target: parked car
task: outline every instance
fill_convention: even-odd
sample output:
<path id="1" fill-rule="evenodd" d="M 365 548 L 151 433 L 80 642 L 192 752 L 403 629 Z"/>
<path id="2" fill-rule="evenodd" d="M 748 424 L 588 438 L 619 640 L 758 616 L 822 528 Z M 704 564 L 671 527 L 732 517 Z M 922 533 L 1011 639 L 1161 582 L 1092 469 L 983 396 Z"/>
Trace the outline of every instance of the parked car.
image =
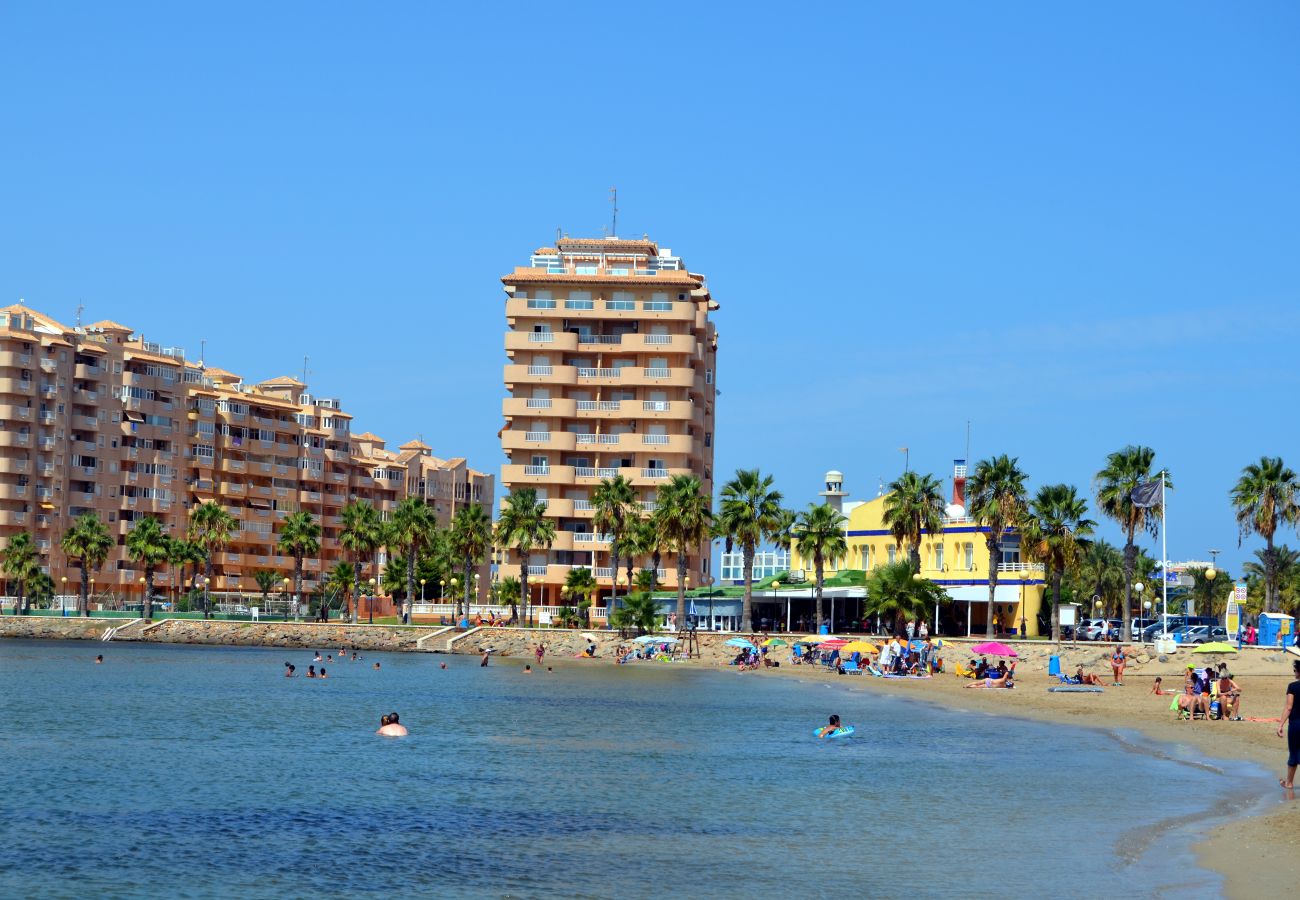
<path id="1" fill-rule="evenodd" d="M 1133 619 L 1131 623 L 1130 640 L 1140 640 L 1145 629 L 1153 625 L 1158 623 L 1158 619 L 1142 617 Z"/>
<path id="2" fill-rule="evenodd" d="M 1182 626 L 1189 625 L 1198 625 L 1219 626 L 1217 617 L 1204 616 L 1169 615 L 1168 620 L 1168 628 L 1171 633 Z M 1142 642 L 1151 642 L 1164 629 L 1158 618 L 1153 624 L 1146 627 L 1142 633 Z"/>
<path id="3" fill-rule="evenodd" d="M 1219 641 L 1228 641 L 1227 629 L 1216 625 L 1184 625 L 1174 632 L 1175 640 L 1180 644 L 1201 644 Z"/>

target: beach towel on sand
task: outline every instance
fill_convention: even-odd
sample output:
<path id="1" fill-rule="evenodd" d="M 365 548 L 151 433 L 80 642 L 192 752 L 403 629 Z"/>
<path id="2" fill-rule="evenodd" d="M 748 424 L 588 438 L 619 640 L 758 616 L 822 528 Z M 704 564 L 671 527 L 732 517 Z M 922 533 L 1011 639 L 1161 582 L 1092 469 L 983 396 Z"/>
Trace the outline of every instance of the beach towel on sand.
<path id="1" fill-rule="evenodd" d="M 1061 685 L 1047 688 L 1048 692 L 1071 693 L 1102 693 L 1103 689 L 1099 686 L 1083 685 Z"/>

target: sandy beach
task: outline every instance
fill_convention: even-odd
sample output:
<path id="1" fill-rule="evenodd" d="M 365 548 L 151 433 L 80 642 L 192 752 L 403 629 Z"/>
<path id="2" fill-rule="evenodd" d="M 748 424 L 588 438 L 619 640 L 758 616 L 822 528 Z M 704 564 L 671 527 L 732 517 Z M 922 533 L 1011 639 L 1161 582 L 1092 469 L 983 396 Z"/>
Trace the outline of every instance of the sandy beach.
<path id="1" fill-rule="evenodd" d="M 1173 697 L 1150 694 L 1155 675 L 1163 673 L 1166 689 L 1182 687 L 1177 672 L 1186 666 L 1182 659 L 1172 659 L 1147 673 L 1126 675 L 1124 687 L 1106 687 L 1101 694 L 1052 693 L 1047 690 L 1051 683 L 1043 673 L 1025 673 L 1012 691 L 964 689 L 967 680 L 944 674 L 928 680 L 900 680 L 836 675 L 808 667 L 786 667 L 762 673 L 799 678 L 810 683 L 833 681 L 855 690 L 877 691 L 950 707 L 1114 731 L 1132 729 L 1156 741 L 1188 745 L 1206 757 L 1206 762 L 1237 760 L 1257 764 L 1270 774 L 1271 794 L 1241 796 L 1242 807 L 1266 810 L 1213 827 L 1210 837 L 1195 848 L 1201 863 L 1225 875 L 1227 896 L 1244 898 L 1288 895 L 1295 887 L 1295 858 L 1300 849 L 1300 801 L 1275 785 L 1284 768 L 1286 742 L 1276 734 L 1277 723 L 1241 721 L 1179 722 L 1168 708 Z M 1290 663 L 1265 661 L 1254 655 L 1233 665 L 1257 674 L 1233 674 L 1243 691 L 1242 717 L 1277 717 L 1282 710 Z M 1096 650 L 1084 652 L 1094 659 Z"/>

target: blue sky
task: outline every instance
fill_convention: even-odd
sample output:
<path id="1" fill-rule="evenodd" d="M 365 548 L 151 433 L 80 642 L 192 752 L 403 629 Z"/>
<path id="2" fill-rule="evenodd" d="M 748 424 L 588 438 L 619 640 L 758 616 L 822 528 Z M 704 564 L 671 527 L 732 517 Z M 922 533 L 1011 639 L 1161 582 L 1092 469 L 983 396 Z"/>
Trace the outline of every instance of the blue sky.
<path id="1" fill-rule="evenodd" d="M 1242 557 L 1225 494 L 1242 465 L 1266 453 L 1295 457 L 1294 377 L 1300 202 L 1300 6 L 1266 3 L 750 5 L 742 17 L 731 5 L 341 4 L 5 4 L 0 7 L 0 293 L 71 321 L 80 301 L 89 320 L 111 317 L 194 353 L 206 339 L 209 360 L 256 379 L 299 370 L 307 353 L 316 393 L 342 396 L 360 426 L 399 442 L 419 432 L 440 452 L 498 472 L 503 316 L 499 277 L 563 229 L 597 236 L 609 219 L 608 187 L 619 186 L 621 234 L 648 233 L 706 274 L 722 308 L 717 472 L 761 465 L 797 505 L 812 499 L 825 469 L 841 468 L 858 499 L 900 471 L 905 444 L 915 467 L 946 475 L 972 421 L 972 455 L 1015 453 L 1037 483 L 1068 481 L 1087 489 L 1106 452 L 1132 441 L 1151 444 L 1175 475 L 1169 555 L 1181 560 L 1217 546 L 1234 573 Z"/>

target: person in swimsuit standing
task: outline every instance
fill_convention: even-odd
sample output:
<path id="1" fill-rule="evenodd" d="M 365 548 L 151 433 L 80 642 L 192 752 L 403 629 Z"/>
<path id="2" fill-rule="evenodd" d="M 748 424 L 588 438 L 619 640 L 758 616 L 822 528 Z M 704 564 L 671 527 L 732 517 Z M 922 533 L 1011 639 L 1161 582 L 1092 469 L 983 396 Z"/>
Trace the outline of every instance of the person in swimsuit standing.
<path id="1" fill-rule="evenodd" d="M 1297 767 L 1300 766 L 1300 659 L 1293 663 L 1293 671 L 1296 677 L 1287 687 L 1285 704 L 1281 721 L 1277 730 L 1278 737 L 1282 737 L 1285 731 L 1288 743 L 1287 775 L 1279 783 L 1285 789 L 1293 789 Z"/>
<path id="2" fill-rule="evenodd" d="M 1111 656 L 1111 664 L 1114 676 L 1113 683 L 1116 686 L 1123 686 L 1123 675 L 1127 661 L 1127 657 L 1122 646 L 1117 646 Z"/>

